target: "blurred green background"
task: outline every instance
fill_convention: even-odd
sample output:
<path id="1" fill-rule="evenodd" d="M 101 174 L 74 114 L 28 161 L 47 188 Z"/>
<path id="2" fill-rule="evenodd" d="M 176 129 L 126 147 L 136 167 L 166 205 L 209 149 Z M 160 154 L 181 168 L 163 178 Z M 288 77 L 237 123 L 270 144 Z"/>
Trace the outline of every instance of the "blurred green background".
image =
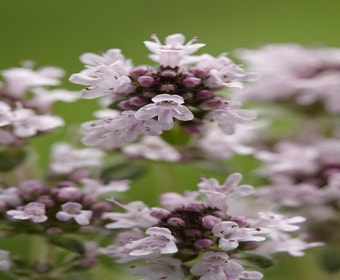
<path id="1" fill-rule="evenodd" d="M 17 66 L 24 60 L 35 60 L 38 66 L 52 65 L 64 68 L 67 73 L 63 87 L 78 90 L 80 86 L 69 84 L 67 77 L 83 68 L 78 58 L 82 53 L 104 51 L 110 48 L 121 48 L 126 57 L 133 59 L 134 65 L 153 63 L 147 58 L 148 52 L 142 42 L 149 39 L 150 34 L 156 33 L 162 41 L 166 35 L 181 32 L 189 39 L 196 35 L 200 42 L 207 44 L 202 51 L 216 55 L 225 52 L 231 52 L 238 48 L 253 48 L 269 43 L 280 43 L 293 42 L 308 45 L 323 45 L 336 47 L 340 45 L 339 29 L 340 25 L 340 1 L 332 0 L 317 1 L 303 0 L 274 1 L 270 0 L 246 0 L 242 1 L 220 0 L 174 0 L 170 1 L 154 0 L 134 1 L 124 0 L 58 0 L 54 1 L 42 0 L 0 0 L 0 69 Z M 317 270 L 313 256 L 296 259 L 284 258 L 278 266 L 269 270 L 265 279 L 278 280 L 329 279 Z M 80 101 L 73 105 L 57 106 L 57 110 L 71 123 L 78 124 L 83 121 L 92 119 L 92 112 L 96 105 L 90 101 Z M 184 183 L 190 185 L 198 181 L 199 171 L 178 165 L 176 171 L 179 176 L 185 177 Z M 42 154 L 46 154 L 52 140 L 64 137 L 65 133 L 36 141 Z M 118 279 L 113 274 L 111 279 L 105 276 L 105 280 Z"/>

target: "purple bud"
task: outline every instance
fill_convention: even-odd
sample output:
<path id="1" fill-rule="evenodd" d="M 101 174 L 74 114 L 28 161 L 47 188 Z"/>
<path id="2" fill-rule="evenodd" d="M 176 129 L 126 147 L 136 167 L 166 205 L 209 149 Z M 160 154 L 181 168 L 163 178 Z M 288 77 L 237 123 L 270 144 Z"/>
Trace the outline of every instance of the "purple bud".
<path id="1" fill-rule="evenodd" d="M 229 220 L 232 221 L 238 224 L 240 227 L 245 225 L 247 223 L 247 219 L 245 217 L 241 216 L 234 216 Z"/>
<path id="2" fill-rule="evenodd" d="M 210 230 L 211 229 L 215 226 L 214 225 L 222 221 L 221 219 L 215 216 L 211 215 L 207 215 L 202 218 L 202 226 L 205 228 Z"/>
<path id="3" fill-rule="evenodd" d="M 201 77 L 206 76 L 208 72 L 207 71 L 206 69 L 198 67 L 194 67 L 196 68 L 191 69 L 191 72 L 196 76 Z"/>
<path id="4" fill-rule="evenodd" d="M 156 207 L 152 207 L 154 208 L 151 208 L 150 214 L 153 218 L 154 217 L 158 219 L 161 219 L 166 217 L 169 216 L 170 212 L 167 210 L 162 208 Z"/>
<path id="5" fill-rule="evenodd" d="M 172 84 L 163 84 L 162 86 L 161 84 L 160 90 L 163 92 L 168 92 L 166 93 L 170 92 L 175 91 L 175 86 Z"/>
<path id="6" fill-rule="evenodd" d="M 133 97 L 129 99 L 129 103 L 134 106 L 142 106 L 146 104 L 147 103 L 143 98 L 137 97 Z"/>
<path id="7" fill-rule="evenodd" d="M 134 106 L 131 105 L 129 101 L 130 100 L 124 100 L 120 102 L 119 101 L 118 105 L 121 109 L 126 110 L 130 110 L 134 109 Z"/>
<path id="8" fill-rule="evenodd" d="M 154 78 L 150 76 L 139 76 L 137 80 L 140 86 L 145 87 L 149 87 L 153 85 L 154 83 Z"/>
<path id="9" fill-rule="evenodd" d="M 37 200 L 37 202 L 43 204 L 47 207 L 49 208 L 55 206 L 55 201 L 48 195 L 42 195 L 44 196 L 40 196 Z"/>
<path id="10" fill-rule="evenodd" d="M 185 221 L 182 219 L 178 217 L 172 217 L 168 219 L 168 223 L 173 226 L 183 226 L 185 225 Z"/>
<path id="11" fill-rule="evenodd" d="M 194 243 L 195 248 L 196 247 L 202 249 L 207 248 L 213 245 L 213 241 L 210 239 L 200 239 L 198 240 Z"/>
<path id="12" fill-rule="evenodd" d="M 209 90 L 200 90 L 200 91 L 196 93 L 196 98 L 199 100 L 205 100 L 209 99 L 213 97 L 213 93 Z"/>
<path id="13" fill-rule="evenodd" d="M 148 69 L 146 66 L 141 66 L 133 68 L 130 72 L 130 75 L 133 77 L 137 77 L 141 75 L 146 73 Z"/>
<path id="14" fill-rule="evenodd" d="M 91 210 L 95 212 L 101 212 L 99 213 L 107 212 L 112 209 L 112 204 L 108 202 L 102 201 L 96 203 L 91 206 Z"/>
<path id="15" fill-rule="evenodd" d="M 78 170 L 74 172 L 70 175 L 70 179 L 76 182 L 78 182 L 85 178 L 88 178 L 90 176 L 91 172 L 88 170 Z"/>
<path id="16" fill-rule="evenodd" d="M 198 237 L 202 235 L 202 232 L 200 230 L 196 229 L 188 229 L 184 231 L 185 235 L 188 237 Z"/>
<path id="17" fill-rule="evenodd" d="M 142 94 L 143 96 L 144 97 L 148 99 L 150 99 L 156 96 L 156 93 L 152 91 L 146 91 Z"/>
<path id="18" fill-rule="evenodd" d="M 182 94 L 183 99 L 185 100 L 192 99 L 193 95 L 191 92 L 187 92 L 187 93 Z"/>
<path id="19" fill-rule="evenodd" d="M 47 229 L 47 234 L 50 235 L 59 235 L 63 233 L 63 230 L 61 228 L 57 227 L 53 226 L 55 227 L 51 227 Z"/>
<path id="20" fill-rule="evenodd" d="M 228 217 L 224 212 L 217 210 L 212 213 L 215 217 L 216 217 L 220 218 L 224 220 Z"/>
<path id="21" fill-rule="evenodd" d="M 25 181 L 22 181 L 19 186 L 21 191 L 22 196 L 26 199 L 31 200 L 35 197 L 36 197 L 42 194 L 46 189 L 45 185 L 40 181 L 38 180 L 29 180 Z"/>
<path id="22" fill-rule="evenodd" d="M 165 70 L 163 71 L 159 74 L 163 77 L 172 78 L 176 77 L 177 73 L 175 71 L 169 70 Z"/>
<path id="23" fill-rule="evenodd" d="M 60 189 L 57 195 L 58 199 L 59 199 L 63 202 L 70 201 L 74 201 L 78 200 L 81 196 L 82 195 L 80 190 L 76 187 L 65 187 Z"/>
<path id="24" fill-rule="evenodd" d="M 182 82 L 185 87 L 188 88 L 193 88 L 201 84 L 201 79 L 193 77 L 188 77 L 190 78 L 185 78 Z"/>

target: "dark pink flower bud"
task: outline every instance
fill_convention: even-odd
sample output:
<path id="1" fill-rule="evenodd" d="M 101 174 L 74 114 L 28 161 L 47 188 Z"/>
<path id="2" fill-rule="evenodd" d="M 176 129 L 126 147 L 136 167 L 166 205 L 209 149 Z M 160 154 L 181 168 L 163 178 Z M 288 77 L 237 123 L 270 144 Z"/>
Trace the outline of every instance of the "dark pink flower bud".
<path id="1" fill-rule="evenodd" d="M 137 80 L 140 86 L 145 87 L 149 87 L 153 85 L 154 83 L 154 78 L 151 76 L 139 76 Z"/>
<path id="2" fill-rule="evenodd" d="M 207 248 L 213 245 L 213 241 L 210 239 L 200 239 L 196 241 L 195 240 L 194 246 L 201 249 Z"/>
<path id="3" fill-rule="evenodd" d="M 211 229 L 215 226 L 214 225 L 222 221 L 221 219 L 215 216 L 211 215 L 207 215 L 202 218 L 202 226 L 207 229 Z"/>
<path id="4" fill-rule="evenodd" d="M 193 88 L 201 84 L 201 79 L 194 77 L 188 77 L 190 78 L 185 78 L 182 82 L 185 87 L 188 88 Z"/>
<path id="5" fill-rule="evenodd" d="M 178 217 L 172 217 L 168 219 L 168 223 L 173 226 L 183 226 L 185 225 L 185 221 L 182 219 Z"/>

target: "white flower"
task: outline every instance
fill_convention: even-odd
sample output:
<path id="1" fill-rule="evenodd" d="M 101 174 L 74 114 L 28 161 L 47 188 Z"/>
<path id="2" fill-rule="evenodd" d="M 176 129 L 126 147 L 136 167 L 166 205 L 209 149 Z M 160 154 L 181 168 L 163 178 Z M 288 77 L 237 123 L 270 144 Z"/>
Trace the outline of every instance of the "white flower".
<path id="1" fill-rule="evenodd" d="M 17 104 L 17 108 L 13 110 L 13 113 L 10 121 L 13 128 L 13 134 L 18 137 L 24 138 L 33 136 L 40 132 L 48 131 L 55 128 L 63 125 L 64 121 L 60 118 L 56 116 L 44 115 L 37 115 L 33 110 L 22 108 L 21 104 Z"/>
<path id="2" fill-rule="evenodd" d="M 284 216 L 283 215 L 271 212 L 259 212 L 260 220 L 256 225 L 275 229 L 289 232 L 298 230 L 300 227 L 296 225 L 293 224 L 297 223 L 301 223 L 303 222 L 307 219 L 301 216 L 294 216 L 290 217 Z"/>
<path id="3" fill-rule="evenodd" d="M 145 280 L 157 280 L 161 279 L 172 280 L 180 280 L 184 278 L 184 274 L 181 268 L 181 261 L 177 259 L 166 256 L 158 256 L 156 259 L 148 260 L 148 264 L 143 266 L 136 266 L 131 269 L 131 275 L 147 275 L 146 278 L 142 278 Z"/>
<path id="4" fill-rule="evenodd" d="M 86 225 L 90 224 L 90 220 L 92 216 L 92 211 L 88 210 L 80 210 L 82 209 L 82 205 L 78 203 L 74 202 L 67 202 L 60 207 L 62 207 L 62 211 L 60 211 L 56 214 L 56 218 L 61 221 L 68 221 L 72 219 L 73 219 L 80 225 Z"/>
<path id="5" fill-rule="evenodd" d="M 56 89 L 48 90 L 44 88 L 40 87 L 39 88 L 35 88 L 31 90 L 34 95 L 33 96 L 29 103 L 31 105 L 38 109 L 46 111 L 49 110 L 53 103 L 58 101 L 67 102 L 71 102 L 75 101 L 80 98 L 79 97 L 78 92 L 74 91 L 71 91 L 63 89 Z"/>
<path id="6" fill-rule="evenodd" d="M 107 113 L 103 120 L 92 121 L 83 123 L 81 127 L 82 131 L 85 135 L 82 140 L 85 145 L 92 146 L 99 145 L 109 149 L 121 146 L 128 142 L 134 141 L 140 134 L 145 133 L 152 136 L 158 135 L 162 133 L 162 131 L 156 121 L 152 119 L 144 120 L 139 120 L 134 117 L 134 111 L 123 111 L 120 115 L 116 116 L 116 112 L 113 110 L 111 118 Z"/>
<path id="7" fill-rule="evenodd" d="M 102 161 L 104 154 L 102 151 L 92 148 L 86 148 L 78 149 L 72 146 L 67 143 L 61 142 L 53 145 L 52 150 L 50 169 L 52 173 L 59 174 L 69 174 L 76 170 L 80 168 L 89 167 L 96 167 L 102 165 Z"/>
<path id="8" fill-rule="evenodd" d="M 10 210 L 6 212 L 6 213 L 14 219 L 25 220 L 31 220 L 36 223 L 38 223 L 45 222 L 48 218 L 45 214 L 45 205 L 40 203 L 35 202 L 31 202 L 27 204 L 28 205 L 18 207 L 17 210 Z"/>
<path id="9" fill-rule="evenodd" d="M 165 41 L 165 45 L 162 45 L 157 36 L 154 34 L 150 37 L 155 40 L 155 42 L 147 41 L 144 42 L 145 46 L 154 54 L 149 57 L 155 61 L 160 63 L 160 65 L 165 66 L 174 67 L 192 63 L 199 59 L 189 55 L 195 52 L 206 44 L 198 44 L 200 43 L 192 44 L 196 41 L 196 37 L 184 45 L 185 37 L 181 34 L 173 34 L 166 37 Z"/>
<path id="10" fill-rule="evenodd" d="M 226 179 L 225 183 L 221 186 L 218 181 L 214 178 L 207 179 L 205 178 L 201 178 L 202 181 L 198 184 L 199 192 L 204 194 L 206 196 L 208 203 L 211 207 L 217 207 L 222 210 L 227 210 L 227 203 L 229 198 L 234 197 L 246 196 L 254 193 L 254 188 L 249 185 L 239 185 L 242 179 L 242 175 L 239 173 L 233 173 Z"/>
<path id="11" fill-rule="evenodd" d="M 150 227 L 152 228 L 147 229 L 146 234 L 150 236 L 139 240 L 132 241 L 124 246 L 128 249 L 131 250 L 130 255 L 135 256 L 144 256 L 149 255 L 155 253 L 165 254 L 169 254 L 174 253 L 178 251 L 177 247 L 175 243 L 175 238 L 171 234 L 170 230 L 166 228 L 154 227 Z"/>
<path id="12" fill-rule="evenodd" d="M 145 136 L 137 143 L 131 144 L 123 147 L 123 153 L 130 157 L 141 157 L 152 160 L 158 160 L 174 162 L 175 161 L 179 161 L 181 158 L 181 154 L 174 148 L 159 137 L 155 136 Z"/>
<path id="13" fill-rule="evenodd" d="M 120 94 L 130 92 L 133 87 L 132 86 L 130 78 L 126 75 L 120 73 L 125 72 L 122 64 L 118 61 L 109 66 L 103 65 L 96 67 L 94 73 L 80 73 L 71 75 L 69 80 L 74 83 L 89 86 L 82 90 L 81 94 L 84 98 L 89 99 L 95 98 L 111 94 Z"/>
<path id="14" fill-rule="evenodd" d="M 240 228 L 238 224 L 234 222 L 228 221 L 224 221 L 217 224 L 213 227 L 212 231 L 215 236 L 219 237 L 219 247 L 223 250 L 228 251 L 237 248 L 239 245 L 239 241 L 261 241 L 265 240 L 265 237 L 257 235 L 269 234 L 268 230 L 259 227 L 255 228 Z"/>
<path id="15" fill-rule="evenodd" d="M 212 110 L 206 114 L 205 118 L 209 120 L 216 121 L 218 125 L 225 134 L 233 134 L 235 130 L 235 126 L 239 124 L 243 124 L 247 122 L 256 118 L 257 112 L 253 110 L 239 109 L 241 107 L 241 103 L 236 101 L 225 101 L 216 97 L 214 100 L 202 103 L 200 107 L 204 109 Z"/>
<path id="16" fill-rule="evenodd" d="M 143 202 L 139 201 L 132 202 L 125 205 L 120 204 L 116 201 L 112 201 L 116 204 L 127 210 L 127 213 L 117 213 L 119 212 L 105 213 L 103 214 L 102 219 L 109 219 L 117 222 L 110 223 L 106 225 L 106 228 L 114 229 L 117 228 L 130 228 L 138 226 L 141 227 L 149 227 L 158 221 L 150 215 L 150 209 Z"/>
<path id="17" fill-rule="evenodd" d="M 220 252 L 215 252 L 209 251 L 204 253 L 202 257 L 203 261 L 194 265 L 189 271 L 194 275 L 200 276 L 199 280 L 223 280 L 230 279 L 234 280 L 245 279 L 251 279 L 258 280 L 262 279 L 263 275 L 259 272 L 255 271 L 245 271 L 242 265 L 235 261 L 231 259 L 226 253 Z"/>
<path id="18" fill-rule="evenodd" d="M 84 187 L 84 191 L 83 189 L 84 194 L 88 194 L 92 196 L 98 196 L 105 193 L 112 192 L 123 192 L 128 190 L 129 188 L 129 180 L 110 181 L 108 184 L 104 184 L 96 180 L 89 178 L 85 178 L 80 181 L 83 185 Z"/>
<path id="19" fill-rule="evenodd" d="M 193 119 L 194 117 L 193 113 L 185 106 L 180 104 L 184 104 L 184 100 L 181 96 L 177 95 L 164 94 L 160 94 L 152 98 L 153 104 L 149 104 L 142 107 L 135 113 L 135 117 L 140 120 L 147 120 L 152 118 L 156 116 L 158 117 L 158 122 L 162 130 L 168 130 L 172 129 L 174 125 L 173 118 L 183 121 L 188 121 Z"/>
<path id="20" fill-rule="evenodd" d="M 25 68 L 13 68 L 2 71 L 2 75 L 5 80 L 5 86 L 7 94 L 16 98 L 20 98 L 30 89 L 34 87 L 56 85 L 60 84 L 59 78 L 60 78 L 64 75 L 64 71 L 62 69 L 55 67 L 43 67 L 35 71 L 31 69 Z"/>

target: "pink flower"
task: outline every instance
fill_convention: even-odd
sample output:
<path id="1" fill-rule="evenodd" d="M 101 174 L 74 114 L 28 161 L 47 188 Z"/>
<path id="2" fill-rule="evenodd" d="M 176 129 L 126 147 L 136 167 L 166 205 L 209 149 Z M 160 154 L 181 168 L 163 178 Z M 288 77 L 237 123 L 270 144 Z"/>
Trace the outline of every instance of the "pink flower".
<path id="1" fill-rule="evenodd" d="M 31 220 L 35 223 L 40 223 L 45 222 L 48 218 L 45 214 L 45 205 L 40 203 L 35 202 L 31 202 L 27 204 L 28 205 L 18 207 L 17 210 L 10 210 L 6 212 L 6 213 L 14 219 L 25 220 Z"/>
<path id="2" fill-rule="evenodd" d="M 289 232 L 298 230 L 300 227 L 293 224 L 305 222 L 306 220 L 307 219 L 301 216 L 294 216 L 290 217 L 284 216 L 280 214 L 269 212 L 259 212 L 260 219 L 256 225 L 259 226 L 276 229 Z"/>
<path id="3" fill-rule="evenodd" d="M 221 186 L 217 180 L 213 178 L 208 179 L 204 178 L 201 178 L 202 181 L 198 184 L 199 192 L 204 194 L 206 197 L 209 205 L 213 207 L 217 207 L 223 210 L 227 210 L 227 199 L 234 197 L 246 196 L 254 193 L 254 188 L 249 185 L 239 185 L 242 179 L 242 175 L 239 173 L 233 173 L 226 179 L 225 183 Z"/>
<path id="4" fill-rule="evenodd" d="M 213 252 L 209 251 L 204 253 L 202 257 L 203 261 L 194 265 L 190 270 L 193 275 L 200 276 L 199 280 L 220 280 L 229 279 L 233 280 L 246 279 L 251 279 L 258 280 L 262 279 L 263 275 L 259 272 L 255 271 L 245 271 L 242 265 L 235 261 L 231 259 L 226 253 L 220 252 Z"/>
<path id="5" fill-rule="evenodd" d="M 265 240 L 265 237 L 257 235 L 269 234 L 269 231 L 260 227 L 254 228 L 240 228 L 238 224 L 234 222 L 228 221 L 223 221 L 213 226 L 212 233 L 219 238 L 219 247 L 223 250 L 228 251 L 237 248 L 239 245 L 239 241 L 261 241 Z"/>
<path id="6" fill-rule="evenodd" d="M 135 117 L 140 120 L 147 120 L 152 118 L 156 116 L 158 117 L 158 123 L 163 130 L 168 130 L 172 129 L 174 125 L 173 118 L 183 121 L 188 121 L 194 118 L 193 113 L 185 106 L 180 104 L 184 104 L 184 99 L 180 96 L 177 95 L 161 94 L 152 98 L 153 104 L 149 104 L 142 107 L 135 113 Z"/>
<path id="7" fill-rule="evenodd" d="M 152 160 L 164 161 L 168 161 L 173 162 L 181 160 L 181 154 L 172 146 L 166 143 L 162 138 L 154 136 L 144 136 L 138 143 L 130 144 L 124 147 L 123 148 L 123 153 L 131 158 L 141 157 Z"/>
<path id="8" fill-rule="evenodd" d="M 72 219 L 73 219 L 80 225 L 86 225 L 90 224 L 90 220 L 92 216 L 92 211 L 88 210 L 80 210 L 82 209 L 82 205 L 78 203 L 74 202 L 67 202 L 60 207 L 62 207 L 62 211 L 60 211 L 56 214 L 56 218 L 61 221 L 68 221 Z"/>
<path id="9" fill-rule="evenodd" d="M 145 256 L 156 253 L 165 254 L 170 254 L 174 253 L 178 251 L 177 247 L 175 243 L 175 238 L 171 234 L 170 230 L 166 228 L 154 227 L 150 227 L 152 228 L 146 229 L 146 234 L 150 236 L 139 240 L 132 241 L 124 246 L 128 249 L 131 250 L 130 255 L 135 256 Z"/>
<path id="10" fill-rule="evenodd" d="M 126 205 L 122 205 L 115 201 L 111 201 L 120 206 L 128 212 L 126 213 L 117 213 L 119 212 L 105 213 L 103 214 L 102 219 L 109 219 L 117 222 L 110 223 L 106 225 L 106 228 L 114 229 L 117 228 L 130 228 L 138 226 L 143 227 L 148 227 L 154 224 L 158 220 L 150 216 L 150 210 L 144 203 L 140 201 L 132 202 Z"/>
<path id="11" fill-rule="evenodd" d="M 80 149 L 73 147 L 67 143 L 63 142 L 53 144 L 52 150 L 50 168 L 51 172 L 55 174 L 69 174 L 73 172 L 78 169 L 92 167 L 98 167 L 102 165 L 102 160 L 105 154 L 101 151 L 93 148 L 84 148 Z"/>
<path id="12" fill-rule="evenodd" d="M 157 36 L 154 34 L 150 37 L 155 40 L 155 42 L 147 41 L 144 42 L 145 46 L 154 54 L 149 57 L 163 66 L 168 66 L 173 68 L 185 64 L 193 63 L 196 60 L 195 57 L 189 56 L 191 54 L 195 52 L 206 44 L 192 44 L 196 41 L 196 37 L 184 45 L 185 37 L 181 34 L 173 34 L 166 37 L 165 41 L 165 45 L 162 45 Z"/>
<path id="13" fill-rule="evenodd" d="M 17 98 L 22 98 L 27 91 L 35 87 L 41 86 L 45 86 L 56 85 L 60 84 L 59 78 L 60 78 L 64 75 L 64 71 L 62 69 L 55 67 L 43 67 L 35 71 L 31 69 L 27 68 L 13 68 L 2 71 L 2 75 L 5 80 L 5 87 L 7 95 Z"/>
<path id="14" fill-rule="evenodd" d="M 256 118 L 257 112 L 253 110 L 240 109 L 241 103 L 234 101 L 225 101 L 219 98 L 215 98 L 214 100 L 210 100 L 206 102 L 202 103 L 200 107 L 203 109 L 210 110 L 205 116 L 205 119 L 216 121 L 218 125 L 225 134 L 233 134 L 235 130 L 235 126 L 238 124 L 243 124 L 247 122 Z"/>
<path id="15" fill-rule="evenodd" d="M 74 83 L 89 86 L 82 90 L 81 94 L 84 98 L 89 99 L 95 98 L 111 94 L 117 94 L 129 92 L 133 88 L 130 79 L 127 75 L 121 74 L 123 67 L 119 61 L 109 66 L 101 65 L 96 68 L 94 73 L 90 73 L 91 75 L 84 73 L 73 74 L 69 80 Z"/>
<path id="16" fill-rule="evenodd" d="M 123 111 L 120 115 L 116 116 L 115 111 L 111 112 L 112 117 L 107 115 L 101 120 L 87 122 L 82 124 L 81 129 L 85 135 L 82 140 L 85 145 L 92 146 L 98 145 L 109 150 L 123 145 L 136 139 L 142 133 L 153 136 L 160 135 L 162 131 L 156 121 L 152 119 L 142 120 L 136 119 L 134 116 L 135 111 L 128 111 Z"/>
<path id="17" fill-rule="evenodd" d="M 184 274 L 181 268 L 182 263 L 180 260 L 166 256 L 158 256 L 157 258 L 149 260 L 147 265 L 134 267 L 131 270 L 131 275 L 147 275 L 147 278 L 142 278 L 145 279 L 156 280 L 156 279 L 179 280 L 184 278 Z"/>

